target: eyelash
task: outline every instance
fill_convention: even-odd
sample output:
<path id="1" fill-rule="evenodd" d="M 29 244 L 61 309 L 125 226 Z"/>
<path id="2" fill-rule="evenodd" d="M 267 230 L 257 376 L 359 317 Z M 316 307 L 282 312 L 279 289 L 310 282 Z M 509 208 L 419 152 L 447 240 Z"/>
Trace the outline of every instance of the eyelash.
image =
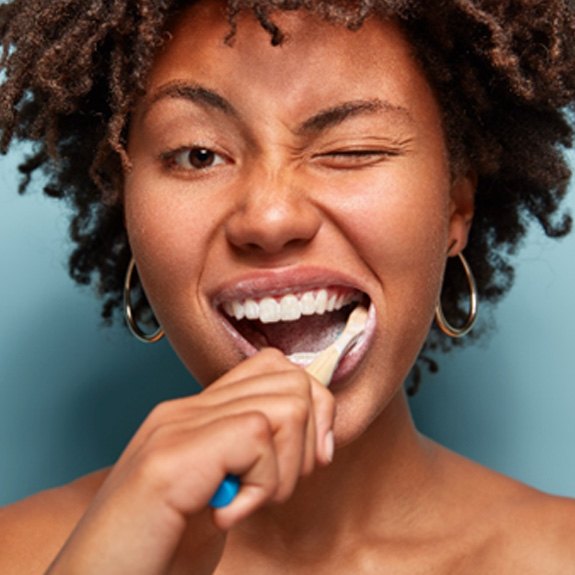
<path id="1" fill-rule="evenodd" d="M 177 171 L 189 174 L 194 173 L 198 174 L 230 162 L 228 158 L 208 147 L 196 145 L 192 146 L 183 146 L 161 153 L 162 164 L 170 171 Z M 401 155 L 401 149 L 343 149 L 315 155 L 312 159 L 327 163 L 332 169 L 357 169 L 374 165 L 393 157 Z M 194 166 L 190 159 L 191 153 L 206 153 L 215 163 L 211 162 L 204 166 Z M 182 159 L 190 165 L 184 167 L 179 160 L 180 156 L 186 156 Z"/>
<path id="2" fill-rule="evenodd" d="M 196 146 L 182 146 L 162 153 L 160 158 L 163 165 L 170 170 L 188 172 L 202 172 L 226 163 L 229 161 L 221 154 L 206 146 Z M 192 153 L 205 153 L 217 162 L 204 166 L 194 166 L 190 157 Z M 181 156 L 186 156 L 183 160 L 189 164 L 189 167 L 181 165 L 179 158 Z"/>
<path id="3" fill-rule="evenodd" d="M 352 149 L 348 150 L 340 150 L 324 153 L 314 157 L 320 161 L 325 160 L 332 161 L 336 163 L 342 163 L 341 167 L 350 169 L 363 167 L 377 164 L 390 158 L 396 157 L 401 155 L 401 150 L 397 149 Z M 336 168 L 338 166 L 330 166 Z"/>

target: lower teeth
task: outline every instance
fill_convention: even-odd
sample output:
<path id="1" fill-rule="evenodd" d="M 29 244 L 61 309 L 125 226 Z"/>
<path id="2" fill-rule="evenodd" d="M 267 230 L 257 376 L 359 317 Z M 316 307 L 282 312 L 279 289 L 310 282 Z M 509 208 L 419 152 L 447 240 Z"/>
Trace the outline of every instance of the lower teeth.
<path id="1" fill-rule="evenodd" d="M 321 352 L 299 352 L 286 356 L 292 363 L 299 365 L 304 366 L 310 365 L 314 360 Z"/>

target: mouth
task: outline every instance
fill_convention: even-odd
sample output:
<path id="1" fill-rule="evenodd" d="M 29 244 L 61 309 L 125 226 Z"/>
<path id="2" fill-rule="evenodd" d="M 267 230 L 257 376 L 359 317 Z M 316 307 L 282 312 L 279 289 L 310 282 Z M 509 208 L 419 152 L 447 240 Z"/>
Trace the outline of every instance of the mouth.
<path id="1" fill-rule="evenodd" d="M 331 345 L 342 331 L 350 314 L 357 305 L 369 306 L 369 297 L 363 292 L 354 288 L 339 286 L 331 286 L 311 290 L 276 293 L 267 293 L 259 297 L 251 297 L 243 299 L 231 299 L 221 302 L 218 307 L 228 327 L 241 349 L 249 356 L 265 347 L 277 348 L 294 362 L 304 366 L 312 362 L 315 355 Z"/>

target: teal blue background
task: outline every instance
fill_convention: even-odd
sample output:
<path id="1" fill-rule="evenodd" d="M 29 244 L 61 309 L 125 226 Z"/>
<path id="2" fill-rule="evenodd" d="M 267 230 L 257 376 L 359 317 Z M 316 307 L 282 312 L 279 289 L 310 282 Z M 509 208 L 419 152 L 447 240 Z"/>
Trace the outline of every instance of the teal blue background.
<path id="1" fill-rule="evenodd" d="M 17 152 L 0 161 L 0 504 L 11 502 L 33 492 L 71 480 L 81 474 L 112 463 L 151 407 L 163 399 L 184 395 L 197 388 L 165 342 L 146 347 L 131 338 L 122 327 L 101 327 L 98 302 L 90 288 L 77 288 L 67 276 L 67 209 L 37 192 L 18 197 L 15 165 L 20 156 Z M 482 343 L 440 358 L 440 374 L 426 376 L 421 393 L 411 403 L 420 429 L 458 452 L 549 492 L 575 497 L 575 235 L 559 242 L 550 241 L 534 228 L 528 244 L 517 256 L 518 273 L 515 288 L 493 315 L 497 325 Z"/>

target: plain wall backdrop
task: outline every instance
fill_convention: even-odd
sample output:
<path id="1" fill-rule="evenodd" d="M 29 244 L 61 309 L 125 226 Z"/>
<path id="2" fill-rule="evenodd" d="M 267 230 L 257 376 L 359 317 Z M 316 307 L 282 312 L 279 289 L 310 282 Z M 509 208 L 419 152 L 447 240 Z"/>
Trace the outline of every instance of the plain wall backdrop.
<path id="1" fill-rule="evenodd" d="M 90 288 L 77 288 L 67 274 L 67 208 L 41 195 L 39 182 L 26 196 L 18 197 L 16 165 L 22 154 L 15 152 L 0 161 L 0 505 L 64 482 L 113 462 L 148 411 L 159 401 L 193 392 L 198 388 L 164 341 L 150 347 L 133 340 L 123 327 L 103 328 L 99 316 L 100 305 Z M 575 497 L 575 235 L 559 242 L 547 239 L 535 227 L 525 248 L 518 253 L 516 286 L 494 312 L 495 326 L 482 342 L 439 358 L 440 374 L 425 376 L 421 392 L 411 402 L 418 428 L 443 444 L 482 463 L 549 492 Z M 575 213 L 575 185 L 568 203 Z"/>

